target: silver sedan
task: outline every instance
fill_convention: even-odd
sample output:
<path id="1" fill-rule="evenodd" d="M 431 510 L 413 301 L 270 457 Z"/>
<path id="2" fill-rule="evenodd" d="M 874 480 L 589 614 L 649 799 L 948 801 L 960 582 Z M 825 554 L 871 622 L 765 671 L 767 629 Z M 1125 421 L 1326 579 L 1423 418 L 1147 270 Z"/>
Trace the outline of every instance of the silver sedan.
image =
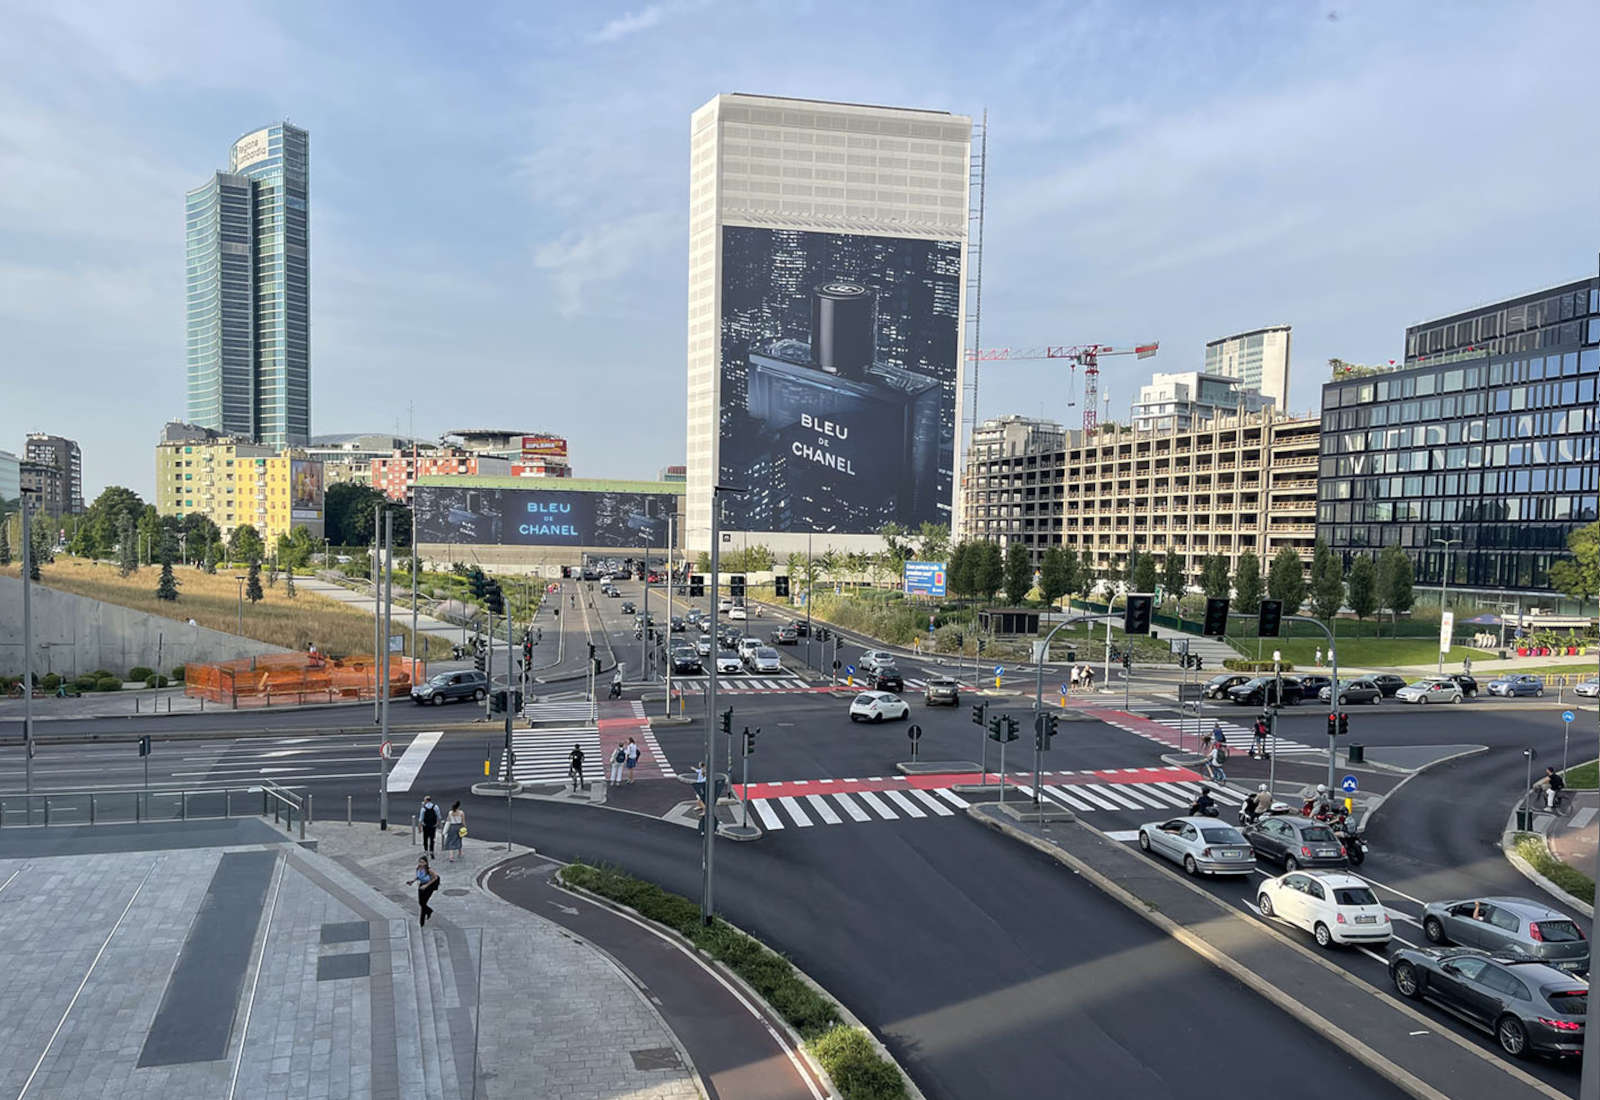
<path id="1" fill-rule="evenodd" d="M 1191 875 L 1208 874 L 1250 875 L 1255 869 L 1255 857 L 1251 844 L 1237 829 L 1211 817 L 1181 817 L 1158 823 L 1147 823 L 1138 829 L 1138 843 L 1143 850 L 1161 855 L 1178 863 Z"/>

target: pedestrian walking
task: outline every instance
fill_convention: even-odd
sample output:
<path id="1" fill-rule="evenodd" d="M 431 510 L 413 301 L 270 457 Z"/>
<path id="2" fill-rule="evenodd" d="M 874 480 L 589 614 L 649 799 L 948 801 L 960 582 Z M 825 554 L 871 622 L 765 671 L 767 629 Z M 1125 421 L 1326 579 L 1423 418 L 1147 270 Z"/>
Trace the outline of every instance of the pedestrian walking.
<path id="1" fill-rule="evenodd" d="M 1205 770 L 1208 778 L 1216 782 L 1225 784 L 1228 780 L 1223 766 L 1227 758 L 1228 751 L 1225 745 L 1214 743 L 1206 759 Z"/>
<path id="2" fill-rule="evenodd" d="M 1250 754 L 1253 758 L 1263 760 L 1267 759 L 1267 741 L 1269 729 L 1267 719 L 1258 716 L 1254 725 L 1254 733 L 1252 746 Z"/>
<path id="3" fill-rule="evenodd" d="M 412 881 L 418 888 L 419 916 L 420 925 L 425 926 L 429 917 L 433 915 L 433 911 L 429 903 L 432 895 L 438 889 L 441 882 L 440 876 L 431 868 L 427 857 L 419 857 Z"/>
<path id="4" fill-rule="evenodd" d="M 1322 667 L 1322 651 L 1320 646 L 1316 648 L 1314 656 L 1314 667 Z"/>
<path id="5" fill-rule="evenodd" d="M 461 854 L 463 846 L 463 839 L 466 834 L 465 815 L 459 800 L 454 802 L 446 817 L 444 844 L 450 862 L 454 862 Z"/>
<path id="6" fill-rule="evenodd" d="M 697 813 L 704 814 L 706 807 L 705 795 L 706 789 L 706 775 L 704 761 L 700 761 L 694 768 L 693 785 L 697 801 Z"/>
<path id="7" fill-rule="evenodd" d="M 611 756 L 611 764 L 609 782 L 613 785 L 620 785 L 623 779 L 623 775 L 626 759 L 626 749 L 624 744 L 619 742 Z"/>
<path id="8" fill-rule="evenodd" d="M 418 820 L 422 828 L 423 838 L 423 847 L 426 853 L 431 856 L 436 855 L 435 847 L 437 828 L 439 824 L 440 814 L 438 807 L 429 796 L 425 795 L 418 816 Z"/>
<path id="9" fill-rule="evenodd" d="M 584 784 L 583 772 L 584 760 L 584 754 L 579 744 L 575 744 L 569 756 L 569 778 L 572 783 L 572 790 L 576 793 Z"/>
<path id="10" fill-rule="evenodd" d="M 634 782 L 634 771 L 640 755 L 640 749 L 634 739 L 630 736 L 625 751 L 625 767 L 626 777 L 625 782 L 630 785 Z"/>
<path id="11" fill-rule="evenodd" d="M 1226 747 L 1227 742 L 1225 730 L 1218 721 L 1214 726 L 1212 732 L 1212 739 L 1215 744 Z"/>

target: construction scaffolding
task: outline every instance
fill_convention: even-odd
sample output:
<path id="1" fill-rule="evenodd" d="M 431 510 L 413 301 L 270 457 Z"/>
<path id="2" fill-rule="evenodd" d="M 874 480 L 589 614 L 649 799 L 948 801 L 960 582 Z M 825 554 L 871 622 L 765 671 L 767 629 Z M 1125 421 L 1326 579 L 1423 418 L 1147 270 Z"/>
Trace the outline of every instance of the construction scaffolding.
<path id="1" fill-rule="evenodd" d="M 290 653 L 239 659 L 203 665 L 188 665 L 185 670 L 185 694 L 235 709 L 326 702 L 353 702 L 376 699 L 381 665 L 370 653 L 333 659 L 319 654 Z M 426 677 L 425 664 L 419 659 L 390 655 L 389 696 L 408 697 L 413 686 Z"/>

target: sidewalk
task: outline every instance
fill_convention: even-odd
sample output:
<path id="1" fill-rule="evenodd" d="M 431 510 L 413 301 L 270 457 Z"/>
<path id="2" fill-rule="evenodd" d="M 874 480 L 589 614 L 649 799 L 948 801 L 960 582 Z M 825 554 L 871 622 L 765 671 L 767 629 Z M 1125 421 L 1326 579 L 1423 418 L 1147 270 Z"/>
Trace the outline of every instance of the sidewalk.
<path id="1" fill-rule="evenodd" d="M 1537 831 L 1545 831 L 1549 848 L 1557 859 L 1590 878 L 1594 878 L 1596 850 L 1600 843 L 1600 792 L 1592 790 L 1576 790 L 1571 793 L 1572 807 L 1569 813 L 1555 817 L 1536 811 L 1534 822 Z M 1571 905 L 1574 901 L 1561 894 L 1559 898 Z"/>

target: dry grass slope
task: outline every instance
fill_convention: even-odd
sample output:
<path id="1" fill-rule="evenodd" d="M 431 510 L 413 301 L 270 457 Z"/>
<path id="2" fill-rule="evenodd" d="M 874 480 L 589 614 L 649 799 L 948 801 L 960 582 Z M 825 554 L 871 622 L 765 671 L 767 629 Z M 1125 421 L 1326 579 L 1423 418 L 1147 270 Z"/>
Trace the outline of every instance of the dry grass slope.
<path id="1" fill-rule="evenodd" d="M 245 570 L 220 570 L 214 576 L 192 567 L 175 566 L 180 596 L 176 602 L 161 601 L 154 595 L 160 568 L 145 567 L 123 579 L 113 564 L 58 555 L 56 561 L 40 567 L 44 586 L 184 622 L 191 617 L 202 627 L 230 633 L 238 631 L 238 580 Z M 329 655 L 372 653 L 373 646 L 372 617 L 320 596 L 300 590 L 292 600 L 285 595 L 283 579 L 269 587 L 262 572 L 264 599 L 253 606 L 247 599 L 243 606 L 242 635 L 292 650 L 304 650 L 311 641 Z M 424 635 L 428 658 L 448 655 L 448 645 Z M 0 571 L 15 578 L 20 572 L 15 564 Z M 409 633 L 409 628 L 395 622 L 396 633 Z"/>

